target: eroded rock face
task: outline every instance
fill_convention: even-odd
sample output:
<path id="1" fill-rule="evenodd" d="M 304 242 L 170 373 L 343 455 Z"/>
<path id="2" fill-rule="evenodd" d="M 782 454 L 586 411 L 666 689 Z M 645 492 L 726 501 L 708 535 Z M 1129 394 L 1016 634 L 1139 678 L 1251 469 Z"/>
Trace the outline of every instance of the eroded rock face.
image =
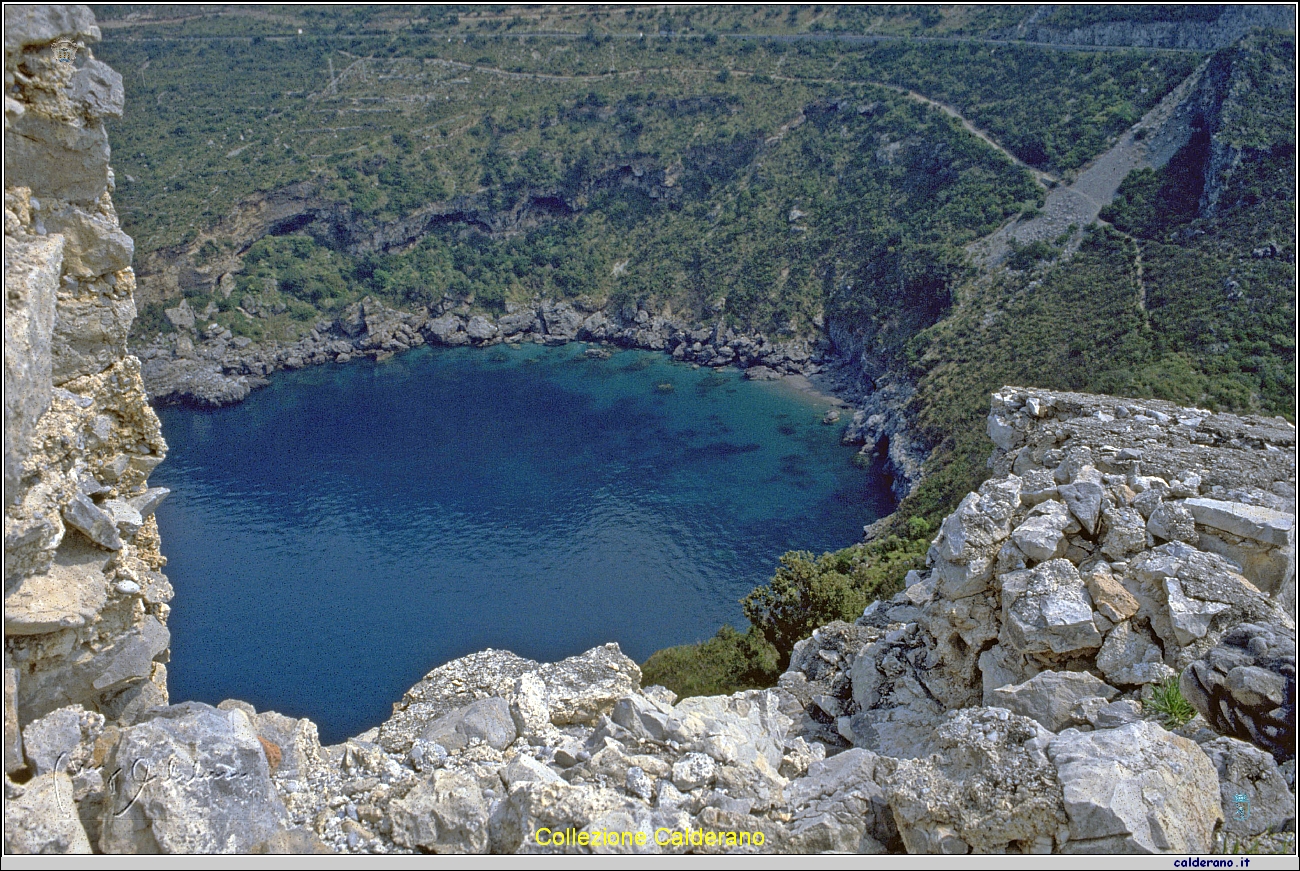
<path id="1" fill-rule="evenodd" d="M 1045 752 L 1052 735 L 1032 720 L 995 708 L 976 708 L 952 712 L 937 730 L 938 753 L 926 758 L 900 762 L 886 778 L 888 800 L 908 853 L 952 854 L 1006 852 L 1013 842 L 1027 852 L 1053 852 L 1054 841 L 1067 817 L 1055 771 Z"/>
<path id="2" fill-rule="evenodd" d="M 104 769 L 108 773 L 100 846 L 105 853 L 247 853 L 285 827 L 286 811 L 271 781 L 268 757 L 247 715 L 240 711 L 224 711 L 193 702 L 148 712 L 150 719 L 122 730 L 105 758 Z"/>
<path id="3" fill-rule="evenodd" d="M 1251 742 L 1272 754 L 1280 761 L 1294 758 L 1296 735 L 1296 649 L 1294 629 L 1275 624 L 1242 623 L 1223 636 L 1218 644 L 1192 663 L 1182 674 L 1180 684 L 1183 694 L 1220 733 Z"/>
<path id="4" fill-rule="evenodd" d="M 1070 834 L 1067 852 L 1108 853 L 1209 852 L 1215 828 L 1222 820 L 1215 768 L 1203 751 L 1191 741 L 1170 733 L 1147 721 L 1086 734 L 1069 729 L 1050 741 L 1047 751 L 1061 781 Z"/>
<path id="5" fill-rule="evenodd" d="M 120 229 L 110 196 L 112 180 L 103 118 L 122 113 L 121 77 L 91 56 L 85 45 L 100 37 L 89 9 L 77 6 L 10 6 L 5 8 L 5 489 L 6 773 L 27 781 L 6 805 L 6 827 L 15 851 L 87 852 L 98 840 L 103 754 L 92 749 L 101 731 L 167 701 L 166 667 L 170 638 L 166 625 L 172 591 L 164 575 L 155 522 L 133 504 L 148 495 L 147 476 L 167 453 L 156 417 L 146 401 L 137 360 L 126 352 L 126 336 L 135 314 L 131 240 Z M 62 37 L 78 44 L 74 63 L 57 61 L 50 43 Z"/>
<path id="6" fill-rule="evenodd" d="M 6 10 L 6 69 L 23 73 L 6 95 L 5 239 L 6 243 L 5 493 L 6 630 L 11 636 L 19 721 L 26 722 L 64 704 L 80 704 L 106 710 L 149 682 L 152 704 L 166 700 L 161 659 L 165 659 L 168 586 L 161 573 L 155 526 L 113 507 L 146 491 L 146 477 L 167 451 L 141 386 L 138 361 L 126 354 L 125 337 L 134 313 L 130 239 L 121 232 L 109 197 L 110 173 L 102 117 L 121 113 L 121 79 L 80 48 L 77 65 L 57 63 L 49 46 L 52 39 L 93 40 L 99 35 L 85 7 L 12 7 Z"/>

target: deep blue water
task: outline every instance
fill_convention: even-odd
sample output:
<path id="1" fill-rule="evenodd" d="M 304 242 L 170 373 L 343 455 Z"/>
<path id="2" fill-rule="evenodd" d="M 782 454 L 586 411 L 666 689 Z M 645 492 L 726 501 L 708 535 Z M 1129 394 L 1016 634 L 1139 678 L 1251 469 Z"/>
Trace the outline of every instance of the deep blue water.
<path id="1" fill-rule="evenodd" d="M 490 646 L 542 660 L 558 659 L 614 639 L 638 662 L 661 647 L 706 639 L 724 622 L 745 625 L 738 599 L 769 577 L 786 549 L 829 550 L 859 540 L 862 526 L 889 508 L 881 471 L 855 470 L 835 428 L 819 424 L 825 407 L 779 383 L 746 383 L 737 373 L 695 370 L 650 352 L 624 351 L 605 361 L 585 359 L 580 344 L 557 348 L 419 349 L 378 365 L 364 361 L 281 374 L 238 406 L 214 411 L 168 408 L 159 411 L 171 453 L 150 480 L 174 491 L 157 513 L 169 577 L 175 587 L 169 681 L 173 697 L 216 703 L 227 697 L 317 721 L 324 741 L 335 742 L 384 721 L 405 690 L 435 665 Z"/>

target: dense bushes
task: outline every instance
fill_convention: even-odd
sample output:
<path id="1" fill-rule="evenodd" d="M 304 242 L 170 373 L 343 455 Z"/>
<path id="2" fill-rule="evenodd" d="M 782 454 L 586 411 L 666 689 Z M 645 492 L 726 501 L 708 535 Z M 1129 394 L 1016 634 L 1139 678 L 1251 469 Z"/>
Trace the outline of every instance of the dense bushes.
<path id="1" fill-rule="evenodd" d="M 866 604 L 901 590 L 905 573 L 923 566 L 931 527 L 916 519 L 903 527 L 906 538 L 894 536 L 869 544 L 861 544 L 816 557 L 806 552 L 785 553 L 771 582 L 754 590 L 743 600 L 744 613 L 751 626 L 743 633 L 727 625 L 705 642 L 658 651 L 643 665 L 643 683 L 664 685 L 681 695 L 715 694 L 771 685 L 788 665 L 794 644 L 820 626 L 835 620 L 851 621 L 860 616 Z"/>

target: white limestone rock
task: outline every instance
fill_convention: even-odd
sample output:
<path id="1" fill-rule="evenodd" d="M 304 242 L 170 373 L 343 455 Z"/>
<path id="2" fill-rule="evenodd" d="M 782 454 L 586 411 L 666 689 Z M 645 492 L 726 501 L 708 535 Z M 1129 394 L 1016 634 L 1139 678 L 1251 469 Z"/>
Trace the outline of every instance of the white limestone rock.
<path id="1" fill-rule="evenodd" d="M 1009 574 L 1002 578 L 1003 640 L 1024 653 L 1047 652 L 1060 654 L 1099 648 L 1103 640 L 1092 619 L 1092 603 L 1082 579 L 1072 563 L 1064 559 L 1054 559 L 1043 563 L 1033 569 Z"/>
<path id="2" fill-rule="evenodd" d="M 1070 728 L 1053 738 L 1046 749 L 1059 777 L 1069 821 L 1069 840 L 1060 851 L 1075 853 L 1202 853 L 1212 851 L 1215 827 L 1222 821 L 1217 774 L 1212 763 L 1196 744 L 1144 720 L 1113 729 L 1082 733 Z"/>
<path id="3" fill-rule="evenodd" d="M 1034 719 L 1052 733 L 1069 726 L 1083 724 L 1075 714 L 1076 707 L 1086 699 L 1101 698 L 1109 702 L 1119 691 L 1086 672 L 1068 672 L 1044 671 L 1023 683 L 996 689 L 991 692 L 991 704 Z"/>

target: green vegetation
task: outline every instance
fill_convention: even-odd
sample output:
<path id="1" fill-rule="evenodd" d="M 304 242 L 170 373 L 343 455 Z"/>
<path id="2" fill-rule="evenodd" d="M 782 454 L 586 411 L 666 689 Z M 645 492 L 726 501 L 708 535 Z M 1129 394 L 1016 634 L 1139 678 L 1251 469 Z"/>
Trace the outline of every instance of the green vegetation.
<path id="1" fill-rule="evenodd" d="M 1098 4 L 1094 5 L 1063 5 L 1055 7 L 1040 23 L 1047 26 L 1066 28 L 1083 27 L 1097 23 L 1123 21 L 1135 23 L 1168 22 L 1186 22 L 1207 23 L 1216 20 L 1226 7 L 1214 4 L 1178 5 L 1166 4 Z"/>
<path id="2" fill-rule="evenodd" d="M 913 408 L 922 434 L 934 447 L 923 482 L 892 516 L 892 529 L 921 566 L 928 538 L 908 531 L 932 528 L 987 477 L 988 440 L 983 431 L 990 393 L 1008 384 L 1161 399 L 1218 410 L 1276 414 L 1295 420 L 1295 130 L 1271 119 L 1272 143 L 1243 150 L 1240 164 L 1224 179 L 1216 207 L 1204 211 L 1199 202 L 1211 150 L 1209 140 L 1197 136 L 1164 169 L 1133 172 L 1104 216 L 1116 226 L 1090 228 L 1078 250 L 1065 261 L 1058 246 L 1040 242 L 1013 250 L 1009 268 L 952 282 L 956 303 L 937 322 L 909 337 L 904 354 L 917 385 Z M 785 629 L 766 623 L 765 639 L 788 639 L 850 611 L 861 600 L 800 558 L 798 572 L 784 565 L 772 586 L 754 591 L 745 615 L 754 622 L 751 602 L 785 601 Z M 1292 37 L 1265 37 L 1219 54 L 1227 97 L 1221 114 L 1252 130 L 1266 126 L 1242 105 L 1258 105 L 1251 88 L 1238 84 L 1249 74 L 1262 90 L 1290 87 L 1279 100 L 1295 104 Z M 715 638 L 710 647 L 674 648 L 676 674 L 708 675 L 715 650 L 730 649 Z M 1161 696 L 1172 706 L 1181 700 L 1175 684 Z M 1272 69 L 1271 78 L 1258 82 L 1260 69 Z M 834 556 L 823 556 L 817 565 L 833 565 Z M 1190 718 L 1184 706 L 1176 716 Z M 885 584 L 878 595 L 894 592 Z"/>
<path id="3" fill-rule="evenodd" d="M 1172 677 L 1155 687 L 1151 697 L 1143 706 L 1156 712 L 1165 728 L 1173 730 L 1184 725 L 1196 716 L 1196 710 L 1182 695 L 1177 678 Z"/>
<path id="4" fill-rule="evenodd" d="M 965 43 L 948 45 L 896 41 L 848 60 L 860 78 L 899 85 L 954 107 L 1020 159 L 1033 166 L 1058 172 L 1077 169 L 1102 151 L 1193 70 L 1200 57 L 1192 53 L 1156 54 L 1131 51 L 1079 52 L 1054 51 L 1032 46 Z"/>
<path id="5" fill-rule="evenodd" d="M 725 625 L 711 638 L 698 644 L 676 646 L 656 651 L 642 667 L 643 685 L 663 685 L 681 696 L 717 695 L 771 686 L 779 674 L 776 650 L 752 629 L 742 633 L 729 625 Z"/>
<path id="6" fill-rule="evenodd" d="M 643 683 L 664 685 L 682 696 L 724 693 L 771 685 L 788 666 L 794 643 L 809 636 L 814 628 L 835 620 L 854 621 L 871 601 L 899 592 L 906 572 L 923 567 L 930 529 L 924 522 L 914 521 L 906 527 L 910 539 L 895 535 L 869 544 L 860 544 L 818 557 L 806 552 L 790 552 L 781 557 L 780 564 L 771 583 L 754 589 L 743 601 L 744 613 L 751 626 L 743 633 L 727 625 L 712 638 L 698 644 L 678 646 L 657 652 L 643 665 Z"/>
<path id="7" fill-rule="evenodd" d="M 263 7 L 97 7 L 106 38 L 94 51 L 124 75 L 127 115 L 112 127 L 117 207 L 142 263 L 187 262 L 198 270 L 231 270 L 236 289 L 228 298 L 201 283 L 182 289 L 198 311 L 216 303 L 216 320 L 240 336 L 292 339 L 367 293 L 410 309 L 453 300 L 490 313 L 543 297 L 617 308 L 631 304 L 779 338 L 814 335 L 826 319 L 859 336 L 881 365 L 910 373 L 918 435 L 933 447 L 923 483 L 898 509 L 888 538 L 825 555 L 786 554 L 772 581 L 745 598 L 746 631 L 725 627 L 711 640 L 655 653 L 644 674 L 684 695 L 770 684 L 788 661 L 793 642 L 827 620 L 855 618 L 871 599 L 898 591 L 907 570 L 922 566 L 931 530 L 985 475 L 987 394 L 1007 384 L 1163 398 L 1209 408 L 1295 416 L 1295 36 L 1262 34 L 1214 55 L 1206 75 L 1220 110 L 1165 168 L 1132 173 L 1098 226 L 1050 241 L 1014 247 L 1004 269 L 977 271 L 964 246 L 1043 205 L 1043 187 L 1014 158 L 1065 182 L 1205 60 L 1197 52 L 1067 51 L 981 38 L 1008 32 L 1028 14 L 1020 7 L 743 6 L 685 7 Z M 320 218 L 286 222 L 261 239 L 238 237 L 238 205 L 298 183 Z M 1060 7 L 1038 23 L 1067 28 L 1108 20 L 1208 20 L 1206 7 Z M 167 330 L 161 303 L 142 291 L 136 337 Z M 440 215 L 409 236 L 397 231 L 414 213 Z M 992 138 L 993 147 L 929 100 L 953 109 Z M 397 239 L 374 248 L 376 233 Z"/>

